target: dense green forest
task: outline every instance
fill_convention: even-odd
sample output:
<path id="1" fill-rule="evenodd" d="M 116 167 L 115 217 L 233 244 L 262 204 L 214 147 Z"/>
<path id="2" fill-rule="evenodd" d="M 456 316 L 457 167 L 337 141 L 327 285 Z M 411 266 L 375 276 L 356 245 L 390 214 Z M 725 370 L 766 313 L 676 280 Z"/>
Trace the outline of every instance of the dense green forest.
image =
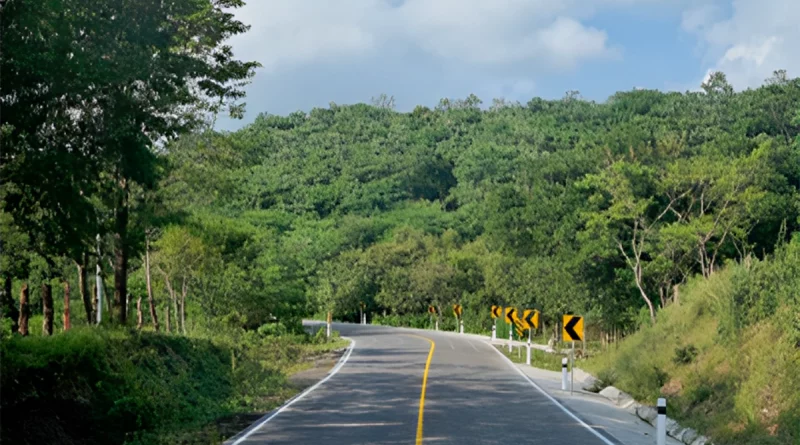
<path id="1" fill-rule="evenodd" d="M 241 0 L 208 1 L 109 3 L 51 1 L 29 9 L 12 0 L 2 5 L 0 203 L 2 346 L 19 367 L 44 343 L 24 342 L 19 337 L 58 334 L 64 330 L 153 331 L 222 342 L 235 350 L 245 336 L 303 332 L 299 320 L 329 311 L 339 320 L 356 321 L 362 301 L 372 322 L 424 326 L 428 306 L 464 305 L 466 329 L 481 333 L 490 328 L 489 307 L 493 304 L 538 308 L 550 329 L 564 312 L 584 313 L 594 333 L 653 329 L 668 306 L 680 305 L 682 284 L 714 281 L 731 266 L 758 272 L 739 281 L 718 332 L 733 339 L 761 320 L 774 320 L 775 337 L 795 356 L 800 345 L 800 296 L 794 291 L 769 287 L 796 272 L 800 219 L 800 81 L 779 70 L 759 88 L 737 92 L 716 72 L 696 92 L 624 91 L 599 104 L 570 91 L 560 101 L 535 98 L 524 104 L 496 99 L 488 106 L 475 96 L 442 100 L 433 108 L 419 106 L 410 112 L 395 111 L 392 98 L 382 94 L 369 104 L 337 105 L 279 116 L 263 114 L 236 132 L 214 131 L 217 114 L 242 115 L 243 88 L 258 64 L 236 60 L 224 40 L 247 29 L 225 9 L 241 5 Z M 139 337 L 134 343 L 161 344 L 159 337 Z"/>

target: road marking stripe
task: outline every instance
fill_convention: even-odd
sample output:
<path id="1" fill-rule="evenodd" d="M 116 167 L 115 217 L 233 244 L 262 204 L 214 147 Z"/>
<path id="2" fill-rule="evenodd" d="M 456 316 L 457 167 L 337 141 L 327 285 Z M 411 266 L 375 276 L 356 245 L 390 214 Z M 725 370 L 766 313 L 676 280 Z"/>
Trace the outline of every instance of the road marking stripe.
<path id="1" fill-rule="evenodd" d="M 431 345 L 424 370 L 420 400 L 416 437 L 416 445 L 423 445 L 423 428 L 424 406 L 427 382 L 431 362 L 435 348 L 435 342 L 431 339 L 413 334 L 405 334 L 423 339 L 431 343 Z"/>
<path id="2" fill-rule="evenodd" d="M 355 347 L 355 340 L 344 337 L 340 337 L 351 341 L 347 352 L 343 356 L 335 367 L 329 372 L 327 376 L 282 406 L 278 410 L 246 433 L 230 445 L 239 445 L 255 432 L 261 428 L 278 415 L 296 402 L 302 399 L 311 392 L 334 376 L 344 365 L 346 363 Z"/>
<path id="3" fill-rule="evenodd" d="M 473 349 L 477 352 L 479 352 L 477 348 L 472 342 L 468 342 Z"/>
<path id="4" fill-rule="evenodd" d="M 490 345 L 491 348 L 498 354 L 515 370 L 537 390 L 565 413 L 601 440 L 607 445 L 618 445 L 609 440 L 574 414 L 568 409 L 549 394 L 529 377 L 507 357 L 495 347 Z"/>

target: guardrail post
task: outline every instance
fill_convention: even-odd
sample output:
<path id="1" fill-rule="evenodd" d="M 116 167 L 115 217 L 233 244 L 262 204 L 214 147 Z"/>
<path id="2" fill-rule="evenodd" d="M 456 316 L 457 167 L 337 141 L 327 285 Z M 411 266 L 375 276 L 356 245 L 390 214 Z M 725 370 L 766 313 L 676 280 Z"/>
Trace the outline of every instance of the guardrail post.
<path id="1" fill-rule="evenodd" d="M 528 329 L 528 334 L 527 349 L 526 364 L 530 366 L 531 364 L 531 329 Z"/>
<path id="2" fill-rule="evenodd" d="M 666 398 L 659 398 L 657 404 L 657 445 L 666 445 Z"/>
<path id="3" fill-rule="evenodd" d="M 332 313 L 328 311 L 327 315 L 326 324 L 326 334 L 327 338 L 330 338 L 332 334 Z"/>
<path id="4" fill-rule="evenodd" d="M 565 356 L 562 359 L 562 391 L 566 391 L 567 390 L 568 372 L 568 360 Z"/>

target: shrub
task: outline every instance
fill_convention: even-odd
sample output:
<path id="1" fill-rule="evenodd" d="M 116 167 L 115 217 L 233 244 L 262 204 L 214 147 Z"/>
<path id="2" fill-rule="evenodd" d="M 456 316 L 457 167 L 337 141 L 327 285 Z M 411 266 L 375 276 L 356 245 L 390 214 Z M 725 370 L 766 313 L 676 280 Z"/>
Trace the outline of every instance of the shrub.
<path id="1" fill-rule="evenodd" d="M 675 355 L 673 358 L 673 363 L 678 364 L 688 364 L 694 361 L 698 354 L 698 349 L 694 345 L 690 344 L 685 347 L 679 347 L 675 349 Z"/>
<path id="2" fill-rule="evenodd" d="M 609 386 L 615 386 L 618 379 L 618 374 L 614 369 L 606 368 L 597 373 L 597 380 L 593 388 L 594 392 L 598 392 L 605 388 Z"/>

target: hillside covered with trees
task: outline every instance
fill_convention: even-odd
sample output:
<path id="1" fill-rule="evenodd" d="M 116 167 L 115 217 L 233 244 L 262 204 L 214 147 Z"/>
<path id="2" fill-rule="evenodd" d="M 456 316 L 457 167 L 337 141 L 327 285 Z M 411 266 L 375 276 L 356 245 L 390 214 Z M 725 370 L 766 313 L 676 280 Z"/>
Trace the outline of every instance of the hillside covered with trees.
<path id="1" fill-rule="evenodd" d="M 625 91 L 597 104 L 569 91 L 561 100 L 533 99 L 523 104 L 494 99 L 489 107 L 474 95 L 400 113 L 385 94 L 367 104 L 337 105 L 279 116 L 263 114 L 237 132 L 214 131 L 214 119 L 223 111 L 241 116 L 243 88 L 258 64 L 236 60 L 224 40 L 247 29 L 222 8 L 242 3 L 230 0 L 213 7 L 201 2 L 143 2 L 135 15 L 87 2 L 64 20 L 55 1 L 27 11 L 11 0 L 3 6 L 0 226 L 4 352 L 18 354 L 19 361 L 4 361 L 4 374 L 35 364 L 21 359 L 46 346 L 19 337 L 58 334 L 71 328 L 117 332 L 148 331 L 224 343 L 233 349 L 213 352 L 220 363 L 246 338 L 302 332 L 300 319 L 331 311 L 336 319 L 356 321 L 362 301 L 372 322 L 424 326 L 429 304 L 446 314 L 451 303 L 464 305 L 466 329 L 480 333 L 490 329 L 489 307 L 493 304 L 538 308 L 550 330 L 565 311 L 585 314 L 594 334 L 652 329 L 667 307 L 681 305 L 683 285 L 719 281 L 721 273 L 737 285 L 724 306 L 730 315 L 715 333 L 733 339 L 765 319 L 792 363 L 800 362 L 800 295 L 789 287 L 773 287 L 796 279 L 800 225 L 800 81 L 779 70 L 758 89 L 735 92 L 722 73 L 713 73 L 697 92 Z M 43 47 L 73 48 L 72 56 L 54 57 Z M 785 410 L 800 410 L 800 401 L 788 400 Z M 157 336 L 144 338 L 150 346 L 166 341 Z M 116 32 L 136 28 L 138 35 Z"/>

